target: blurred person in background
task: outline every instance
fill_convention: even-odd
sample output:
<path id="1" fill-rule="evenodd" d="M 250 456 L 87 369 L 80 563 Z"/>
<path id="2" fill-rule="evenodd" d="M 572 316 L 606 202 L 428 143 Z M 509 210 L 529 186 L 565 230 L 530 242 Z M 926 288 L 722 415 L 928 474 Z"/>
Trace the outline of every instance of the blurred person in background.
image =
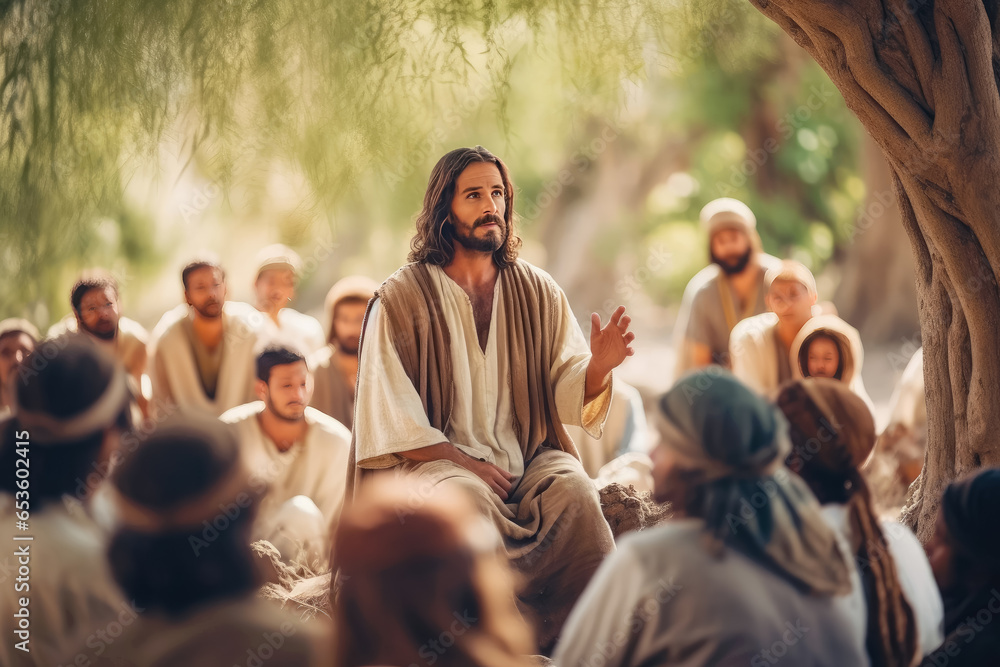
<path id="1" fill-rule="evenodd" d="M 209 667 L 255 664 L 295 667 L 325 664 L 321 659 L 329 650 L 328 629 L 317 623 L 301 623 L 295 614 L 256 594 L 263 580 L 251 548 L 250 537 L 258 499 L 249 482 L 250 472 L 243 460 L 234 428 L 202 412 L 182 409 L 166 419 L 128 455 L 112 477 L 112 500 L 117 524 L 107 553 L 112 573 L 127 598 L 133 601 L 140 614 L 115 640 L 97 651 L 82 645 L 78 652 L 100 667 L 136 664 L 146 667 Z"/>
<path id="2" fill-rule="evenodd" d="M 325 347 L 326 341 L 320 322 L 288 306 L 295 297 L 295 290 L 302 271 L 302 260 L 295 251 L 283 244 L 274 244 L 261 249 L 257 256 L 257 270 L 254 284 L 255 308 L 266 316 L 262 325 L 262 334 L 267 337 L 294 341 L 309 354 Z"/>
<path id="3" fill-rule="evenodd" d="M 254 400 L 255 349 L 259 336 L 259 329 L 246 315 L 246 305 L 228 301 L 224 269 L 213 260 L 196 260 L 185 266 L 181 275 L 184 292 L 185 304 L 168 311 L 154 328 L 150 348 L 150 376 L 154 403 L 196 408 L 217 416 L 229 409 Z"/>
<path id="4" fill-rule="evenodd" d="M 107 537 L 91 514 L 91 504 L 71 501 L 106 484 L 105 479 L 117 457 L 122 435 L 131 429 L 131 398 L 124 369 L 86 337 L 73 337 L 53 356 L 28 357 L 25 362 L 28 372 L 16 386 L 13 415 L 0 422 L 0 537 L 6 545 L 0 563 L 10 571 L 0 591 L 0 630 L 5 638 L 0 644 L 0 664 L 51 667 L 76 646 L 79 638 L 104 628 L 131 610 L 112 578 L 106 560 Z"/>
<path id="5" fill-rule="evenodd" d="M 18 369 L 39 343 L 40 337 L 37 328 L 28 321 L 20 318 L 8 318 L 0 322 L 0 419 L 4 418 L 10 414 L 13 401 L 13 394 L 16 390 L 16 384 L 19 376 Z"/>
<path id="6" fill-rule="evenodd" d="M 327 294 L 325 311 L 329 324 L 327 331 L 327 344 L 312 356 L 310 363 L 314 371 L 315 387 L 310 405 L 340 422 L 350 429 L 353 425 L 355 394 L 359 361 L 359 350 L 362 327 L 368 302 L 375 294 L 379 286 L 375 281 L 364 276 L 357 275 L 344 277 L 336 283 Z"/>
<path id="7" fill-rule="evenodd" d="M 861 472 L 873 449 L 876 437 L 874 419 L 866 403 L 842 382 L 825 377 L 793 381 L 782 388 L 776 402 L 788 421 L 792 450 L 785 461 L 789 468 L 804 479 L 823 507 L 823 516 L 848 546 L 860 573 L 867 604 L 867 649 L 873 665 L 907 667 L 940 644 L 942 636 L 943 606 L 921 544 L 908 528 L 897 522 L 880 521 L 875 512 L 872 494 Z"/>
<path id="8" fill-rule="evenodd" d="M 733 198 L 719 198 L 708 203 L 700 213 L 701 224 L 708 237 L 711 264 L 697 273 L 686 286 L 675 327 L 674 348 L 677 356 L 674 378 L 678 379 L 690 370 L 712 364 L 731 368 L 729 345 L 732 329 L 743 319 L 766 312 L 764 277 L 767 270 L 777 266 L 779 260 L 763 252 L 754 214 L 746 204 Z"/>
<path id="9" fill-rule="evenodd" d="M 525 656 L 535 652 L 531 634 L 514 603 L 514 581 L 495 530 L 462 493 L 443 487 L 424 488 L 414 480 L 377 480 L 366 486 L 344 515 L 336 531 L 333 559 L 342 581 L 339 590 L 331 592 L 336 630 L 335 664 L 339 667 L 363 667 L 371 665 L 462 667 L 528 667 L 537 663 Z"/>

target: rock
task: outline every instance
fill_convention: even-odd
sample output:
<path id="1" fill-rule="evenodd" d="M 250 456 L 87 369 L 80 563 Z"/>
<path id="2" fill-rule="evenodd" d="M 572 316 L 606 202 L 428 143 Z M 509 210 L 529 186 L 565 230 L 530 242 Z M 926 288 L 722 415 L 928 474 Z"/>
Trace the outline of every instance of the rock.
<path id="1" fill-rule="evenodd" d="M 622 535 L 632 531 L 645 529 L 656 525 L 671 517 L 670 506 L 657 504 L 648 492 L 638 493 L 632 485 L 626 487 L 617 483 L 611 483 L 599 490 L 602 510 L 616 540 Z"/>

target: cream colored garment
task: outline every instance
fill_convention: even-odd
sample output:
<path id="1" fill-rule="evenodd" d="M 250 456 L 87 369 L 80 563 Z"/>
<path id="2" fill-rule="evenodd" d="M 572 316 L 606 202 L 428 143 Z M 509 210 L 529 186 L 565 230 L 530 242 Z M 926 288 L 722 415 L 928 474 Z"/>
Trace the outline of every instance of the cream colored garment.
<path id="1" fill-rule="evenodd" d="M 278 324 L 263 312 L 262 337 L 280 340 L 292 341 L 301 347 L 303 352 L 308 355 L 326 346 L 326 336 L 323 332 L 323 327 L 316 318 L 305 314 L 291 308 L 282 308 L 278 313 Z"/>
<path id="2" fill-rule="evenodd" d="M 851 391 L 865 402 L 869 409 L 874 413 L 874 406 L 866 391 L 862 378 L 863 356 L 863 348 L 859 332 L 845 321 L 834 315 L 819 315 L 811 319 L 801 328 L 793 341 L 790 351 L 789 359 L 791 366 L 793 379 L 802 379 L 808 370 L 799 363 L 800 350 L 806 338 L 815 333 L 822 332 L 834 337 L 837 341 L 840 354 L 844 355 L 841 381 L 847 384 Z"/>
<path id="3" fill-rule="evenodd" d="M 889 556 L 893 559 L 902 591 L 913 612 L 918 631 L 919 656 L 927 655 L 943 643 L 944 609 L 942 599 L 925 552 L 921 544 L 909 528 L 895 521 L 882 521 L 881 527 L 888 549 Z M 851 543 L 850 513 L 846 505 L 833 503 L 822 506 L 822 517 L 838 534 L 845 545 Z M 885 552 L 875 551 L 872 555 L 877 556 Z M 857 563 L 860 568 L 863 563 Z"/>
<path id="4" fill-rule="evenodd" d="M 789 581 L 729 547 L 718 558 L 705 549 L 704 527 L 700 519 L 680 519 L 625 536 L 594 576 L 569 617 L 553 658 L 558 667 L 694 667 L 787 665 L 791 667 L 865 667 L 870 663 L 865 650 L 864 601 L 857 573 L 851 570 L 852 593 L 836 597 L 807 595 L 796 589 Z"/>
<path id="5" fill-rule="evenodd" d="M 243 597 L 214 603 L 179 619 L 169 619 L 160 615 L 145 615 L 128 625 L 118 638 L 99 656 L 94 655 L 95 651 L 84 648 L 80 652 L 91 657 L 89 664 L 95 667 L 223 667 L 230 665 L 252 665 L 260 667 L 316 667 L 326 664 L 331 645 L 329 625 L 315 621 L 303 624 L 293 612 L 279 608 L 276 603 L 255 597 Z"/>
<path id="6" fill-rule="evenodd" d="M 612 395 L 612 400 L 601 438 L 593 438 L 580 426 L 566 425 L 567 431 L 577 447 L 585 470 L 591 478 L 597 478 L 601 468 L 627 452 L 649 453 L 649 446 L 645 415 L 641 397 L 635 388 L 617 379 Z"/>
<path id="7" fill-rule="evenodd" d="M 152 385 L 153 407 L 161 411 L 171 404 L 196 408 L 217 416 L 229 409 L 254 400 L 255 361 L 254 350 L 260 334 L 252 323 L 236 314 L 242 309 L 227 302 L 223 311 L 224 349 L 214 401 L 205 394 L 196 364 L 192 343 L 185 330 L 183 319 L 191 316 L 189 306 L 182 305 L 167 312 L 154 329 L 150 349 L 149 373 Z"/>
<path id="8" fill-rule="evenodd" d="M 0 632 L 4 636 L 0 646 L 0 665 L 52 667 L 78 647 L 79 639 L 105 629 L 121 615 L 131 610 L 112 578 L 106 560 L 106 542 L 98 526 L 78 507 L 71 508 L 60 502 L 51 502 L 38 509 L 37 501 L 32 501 L 28 532 L 16 530 L 14 497 L 0 492 L 0 538 L 4 546 L 0 558 Z M 22 640 L 14 634 L 18 620 L 14 618 L 21 597 L 28 598 L 30 654 L 17 650 L 14 645 Z M 28 567 L 28 576 L 17 582 L 20 566 Z M 28 548 L 28 555 L 22 563 L 17 550 Z M 14 536 L 32 536 L 32 541 L 14 541 Z M 29 589 L 20 591 L 15 588 L 26 585 Z"/>
<path id="9" fill-rule="evenodd" d="M 227 411 L 219 418 L 224 422 L 234 424 L 237 430 L 241 450 L 251 474 L 251 488 L 262 488 L 265 483 L 268 489 L 259 509 L 258 521 L 264 521 L 295 496 L 303 495 L 312 500 L 322 513 L 328 526 L 338 518 L 343 502 L 346 484 L 350 434 L 342 424 L 313 408 L 306 408 L 305 419 L 309 426 L 305 440 L 295 443 L 288 451 L 280 452 L 275 445 L 263 432 L 257 417 L 264 407 L 263 401 L 256 401 Z"/>
<path id="10" fill-rule="evenodd" d="M 899 381 L 894 390 L 889 403 L 889 427 L 899 425 L 923 434 L 926 429 L 927 418 L 924 387 L 923 354 L 921 346 L 913 355 L 907 364 Z"/>
<path id="11" fill-rule="evenodd" d="M 730 354 L 732 362 L 732 372 L 742 382 L 762 396 L 769 396 L 778 388 L 778 364 L 776 334 L 775 327 L 779 319 L 774 313 L 768 312 L 742 320 L 733 330 L 730 341 Z"/>
<path id="12" fill-rule="evenodd" d="M 514 414 L 507 380 L 509 373 L 506 335 L 496 322 L 506 319 L 499 278 L 494 288 L 493 309 L 485 353 L 478 340 L 471 303 L 465 291 L 436 266 L 429 267 L 441 300 L 441 306 L 451 338 L 454 403 L 450 423 L 444 433 L 430 426 L 419 395 L 403 369 L 383 318 L 379 300 L 371 306 L 361 356 L 355 419 L 358 467 L 365 468 L 387 468 L 401 462 L 396 454 L 448 441 L 470 456 L 487 460 L 519 477 L 524 473 L 524 462 L 514 428 Z M 586 369 L 591 357 L 588 346 L 563 293 L 562 298 L 562 322 L 552 347 L 556 351 L 551 369 L 557 410 L 563 422 L 582 426 L 592 437 L 600 438 L 611 401 L 612 385 L 588 404 L 584 405 Z"/>
<path id="13" fill-rule="evenodd" d="M 147 358 L 146 354 L 149 335 L 145 328 L 137 322 L 126 317 L 119 317 L 118 335 L 115 340 L 107 341 L 94 336 L 89 337 L 92 341 L 108 351 L 121 362 L 128 373 L 139 380 L 146 371 Z M 70 314 L 52 326 L 47 333 L 47 338 L 56 338 L 67 335 L 78 333 L 78 324 L 74 315 Z"/>

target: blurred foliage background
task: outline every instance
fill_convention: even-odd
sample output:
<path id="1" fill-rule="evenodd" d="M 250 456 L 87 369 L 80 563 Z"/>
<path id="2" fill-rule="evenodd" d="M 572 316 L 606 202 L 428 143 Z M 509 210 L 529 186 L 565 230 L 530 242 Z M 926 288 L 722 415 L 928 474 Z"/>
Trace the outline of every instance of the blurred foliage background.
<path id="1" fill-rule="evenodd" d="M 802 260 L 821 276 L 821 292 L 848 313 L 858 297 L 834 293 L 857 245 L 855 223 L 873 193 L 870 184 L 880 156 L 864 149 L 866 138 L 831 82 L 803 52 L 743 0 L 649 0 L 539 1 L 361 0 L 90 0 L 0 0 L 0 286 L 0 317 L 23 314 L 45 327 L 69 311 L 68 290 L 81 268 L 109 267 L 122 282 L 125 312 L 149 326 L 180 299 L 179 267 L 204 249 L 216 253 L 230 272 L 230 298 L 250 299 L 254 252 L 265 243 L 281 241 L 300 250 L 307 265 L 296 306 L 315 313 L 333 280 L 356 271 L 381 279 L 405 261 L 412 226 L 431 167 L 442 154 L 457 146 L 483 144 L 508 161 L 517 187 L 525 257 L 547 268 L 565 288 L 579 316 L 626 302 L 639 327 L 666 341 L 685 283 L 707 263 L 707 242 L 696 221 L 701 206 L 718 195 L 741 198 L 755 211 L 766 251 Z M 903 299 L 882 339 L 903 335 L 916 326 L 915 304 Z M 910 251 L 897 221 L 883 252 Z M 852 316 L 864 333 L 866 312 Z"/>

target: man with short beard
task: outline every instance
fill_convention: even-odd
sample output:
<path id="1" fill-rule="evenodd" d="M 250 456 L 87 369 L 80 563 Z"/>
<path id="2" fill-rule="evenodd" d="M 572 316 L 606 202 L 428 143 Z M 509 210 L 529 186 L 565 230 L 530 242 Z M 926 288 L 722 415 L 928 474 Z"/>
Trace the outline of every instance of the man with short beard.
<path id="1" fill-rule="evenodd" d="M 255 534 L 275 545 L 287 561 L 327 559 L 331 525 L 338 519 L 343 502 L 350 440 L 350 434 L 342 424 L 308 405 L 313 389 L 313 378 L 302 351 L 292 344 L 269 343 L 257 356 L 255 390 L 257 401 L 231 409 L 219 417 L 222 421 L 235 425 L 243 454 L 251 474 L 251 484 L 267 490 L 261 502 Z"/>
<path id="2" fill-rule="evenodd" d="M 634 352 L 624 307 L 617 308 L 606 326 L 592 313 L 589 348 L 562 290 L 548 274 L 516 257 L 520 242 L 514 228 L 514 188 L 504 162 L 482 147 L 456 149 L 443 157 L 433 169 L 411 245 L 410 262 L 383 283 L 368 308 L 362 338 L 352 454 L 357 476 L 348 481 L 355 486 L 383 470 L 417 476 L 423 485 L 445 484 L 465 490 L 498 530 L 511 563 L 525 582 L 518 600 L 533 622 L 543 651 L 551 647 L 571 607 L 604 557 L 614 549 L 612 534 L 602 514 L 596 489 L 582 467 L 577 450 L 562 424 L 582 425 L 591 436 L 600 438 L 612 395 L 612 371 Z M 410 508 L 400 507 L 401 520 Z"/>
<path id="3" fill-rule="evenodd" d="M 364 276 L 356 275 L 343 278 L 331 288 L 326 298 L 326 311 L 329 321 L 327 332 L 328 345 L 310 357 L 310 364 L 314 370 L 315 390 L 310 405 L 340 422 L 351 430 L 353 424 L 355 391 L 358 368 L 358 351 L 362 326 L 367 304 L 378 288 L 378 283 Z"/>
<path id="4" fill-rule="evenodd" d="M 245 303 L 235 310 L 227 305 L 225 275 L 221 266 L 213 261 L 200 260 L 189 263 L 181 272 L 186 304 L 173 309 L 164 315 L 154 329 L 150 345 L 152 396 L 159 409 L 172 404 L 197 408 L 217 416 L 229 409 L 253 400 L 254 348 L 258 338 L 258 329 L 238 314 L 249 310 Z"/>
<path id="5" fill-rule="evenodd" d="M 701 211 L 700 219 L 709 239 L 711 264 L 693 277 L 686 287 L 675 328 L 675 349 L 677 357 L 674 378 L 679 378 L 690 370 L 714 363 L 730 369 L 729 338 L 733 328 L 741 320 L 767 311 L 763 283 L 766 270 L 777 265 L 778 260 L 762 251 L 754 214 L 744 202 L 729 198 L 720 198 L 708 203 Z"/>
<path id="6" fill-rule="evenodd" d="M 73 313 L 49 328 L 48 337 L 52 338 L 77 333 L 85 334 L 122 363 L 126 371 L 135 383 L 133 390 L 136 394 L 141 407 L 145 402 L 137 390 L 142 387 L 142 376 L 146 373 L 148 333 L 144 327 L 137 322 L 121 315 L 121 305 L 118 284 L 114 277 L 102 270 L 87 271 L 80 277 L 71 290 L 70 299 Z"/>

